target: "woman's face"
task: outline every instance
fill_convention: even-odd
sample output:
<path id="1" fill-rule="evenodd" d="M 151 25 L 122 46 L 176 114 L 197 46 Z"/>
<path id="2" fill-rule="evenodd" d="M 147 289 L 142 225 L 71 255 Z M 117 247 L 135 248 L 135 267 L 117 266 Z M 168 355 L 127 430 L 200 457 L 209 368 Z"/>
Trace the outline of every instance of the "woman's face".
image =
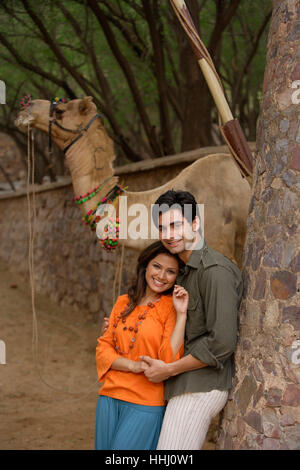
<path id="1" fill-rule="evenodd" d="M 174 285 L 178 272 L 179 268 L 177 259 L 173 256 L 163 253 L 158 255 L 149 262 L 146 269 L 145 277 L 147 285 L 152 291 L 158 294 L 168 290 Z"/>

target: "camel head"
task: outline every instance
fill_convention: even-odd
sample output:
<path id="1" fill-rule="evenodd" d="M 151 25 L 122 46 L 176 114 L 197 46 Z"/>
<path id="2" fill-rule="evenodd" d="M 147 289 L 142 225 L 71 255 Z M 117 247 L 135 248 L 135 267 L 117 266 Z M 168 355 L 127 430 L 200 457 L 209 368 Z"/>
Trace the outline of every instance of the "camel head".
<path id="1" fill-rule="evenodd" d="M 49 129 L 49 120 L 54 119 L 63 128 L 77 131 L 85 127 L 97 111 L 96 106 L 92 101 L 92 97 L 84 97 L 86 98 L 72 100 L 66 103 L 58 102 L 54 108 L 52 117 L 50 117 L 50 101 L 38 99 L 31 101 L 31 105 L 20 111 L 14 123 L 21 131 L 26 132 L 28 127 L 38 129 L 44 132 L 48 133 Z M 53 124 L 51 132 L 53 140 L 62 150 L 72 141 L 77 134 L 66 131 Z"/>
<path id="2" fill-rule="evenodd" d="M 96 105 L 92 102 L 92 97 L 86 97 L 82 99 L 75 99 L 65 103 L 59 101 L 53 106 L 50 101 L 37 99 L 30 102 L 17 116 L 15 124 L 21 131 L 26 132 L 28 127 L 38 129 L 46 133 L 51 132 L 51 138 L 61 149 L 65 150 L 66 162 L 71 174 L 75 196 L 84 194 L 105 181 L 109 180 L 102 192 L 97 193 L 95 200 L 104 196 L 109 189 L 117 183 L 118 178 L 113 176 L 113 168 L 112 163 L 115 158 L 113 143 L 106 131 L 102 122 L 98 117 Z M 96 205 L 93 198 L 80 206 L 83 212 L 89 210 L 91 205 Z M 52 120 L 51 129 L 48 125 Z"/>

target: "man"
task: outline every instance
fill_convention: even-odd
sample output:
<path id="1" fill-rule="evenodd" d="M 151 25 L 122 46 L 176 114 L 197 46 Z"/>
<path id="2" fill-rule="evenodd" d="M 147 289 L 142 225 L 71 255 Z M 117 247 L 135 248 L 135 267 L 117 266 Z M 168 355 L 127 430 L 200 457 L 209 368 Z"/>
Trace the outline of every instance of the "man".
<path id="1" fill-rule="evenodd" d="M 202 236 L 197 204 L 192 194 L 187 192 L 170 190 L 159 197 L 154 206 L 152 215 L 154 223 L 158 224 L 160 238 L 165 247 L 172 253 L 176 253 L 186 266 L 179 271 L 176 283 L 186 288 L 189 293 L 189 302 L 185 332 L 184 355 L 180 360 L 170 364 L 145 356 L 141 358 L 148 363 L 149 367 L 144 373 L 151 382 L 165 381 L 165 398 L 168 402 L 157 449 L 201 450 L 212 418 L 218 414 L 225 405 L 231 385 L 234 371 L 233 354 L 236 345 L 237 331 L 237 314 L 242 294 L 242 278 L 238 267 L 226 257 L 209 247 Z"/>

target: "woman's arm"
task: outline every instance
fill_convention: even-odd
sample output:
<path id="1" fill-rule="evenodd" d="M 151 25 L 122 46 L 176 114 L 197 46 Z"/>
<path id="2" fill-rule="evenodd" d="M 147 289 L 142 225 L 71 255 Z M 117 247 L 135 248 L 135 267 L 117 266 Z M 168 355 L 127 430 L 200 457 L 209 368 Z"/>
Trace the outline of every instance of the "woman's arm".
<path id="1" fill-rule="evenodd" d="M 176 312 L 176 323 L 170 340 L 173 352 L 173 356 L 172 361 L 173 361 L 184 341 L 185 326 L 186 322 L 187 314 L 187 309 L 189 297 L 188 292 L 182 287 L 175 284 L 173 294 L 173 304 L 175 308 Z"/>
<path id="2" fill-rule="evenodd" d="M 149 366 L 143 361 L 134 361 L 123 357 L 119 357 L 113 361 L 112 366 L 111 364 L 111 369 L 116 370 L 135 373 L 137 374 L 145 371 Z"/>

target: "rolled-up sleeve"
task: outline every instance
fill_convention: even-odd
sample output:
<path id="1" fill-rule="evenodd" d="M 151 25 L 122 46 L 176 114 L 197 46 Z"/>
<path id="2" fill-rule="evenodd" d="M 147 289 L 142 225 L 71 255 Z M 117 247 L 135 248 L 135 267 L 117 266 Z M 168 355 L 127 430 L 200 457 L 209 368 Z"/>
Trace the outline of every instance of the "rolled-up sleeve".
<path id="1" fill-rule="evenodd" d="M 115 321 L 117 315 L 119 311 L 118 306 L 118 300 L 114 306 L 112 311 L 110 315 L 109 323 L 108 327 L 106 331 L 102 336 L 98 338 L 97 342 L 96 353 L 96 362 L 98 378 L 99 383 L 103 381 L 107 372 L 111 367 L 112 364 L 117 358 L 122 357 L 114 350 L 113 333 L 113 325 Z"/>
<path id="2" fill-rule="evenodd" d="M 179 359 L 183 356 L 184 350 L 184 343 L 182 343 L 177 353 L 174 358 L 174 354 L 171 343 L 171 338 L 176 322 L 176 312 L 174 306 L 172 305 L 169 310 L 166 317 L 164 326 L 162 342 L 158 351 L 158 359 L 162 360 L 167 363 L 175 361 Z"/>
<path id="3" fill-rule="evenodd" d="M 240 294 L 241 290 L 236 277 L 230 270 L 222 266 L 217 265 L 211 267 L 204 271 L 202 279 L 200 291 L 206 316 L 206 333 L 194 339 L 189 343 L 188 352 L 193 356 L 202 362 L 217 369 L 223 369 L 223 364 L 233 353 L 235 349 L 237 340 L 237 314 L 241 296 Z"/>

